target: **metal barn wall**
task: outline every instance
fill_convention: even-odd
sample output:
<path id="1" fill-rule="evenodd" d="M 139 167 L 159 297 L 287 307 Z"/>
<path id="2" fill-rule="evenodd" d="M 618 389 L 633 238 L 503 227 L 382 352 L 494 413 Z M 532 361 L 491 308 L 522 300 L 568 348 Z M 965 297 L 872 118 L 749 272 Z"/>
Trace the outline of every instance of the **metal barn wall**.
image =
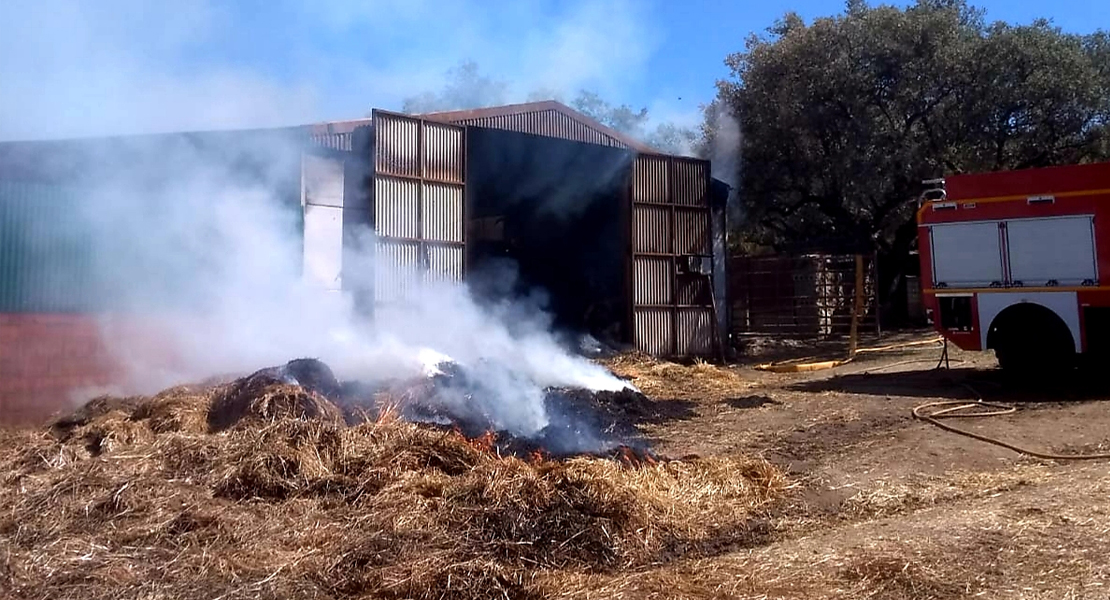
<path id="1" fill-rule="evenodd" d="M 12 181 L 0 181 L 0 313 L 41 311 L 46 312 L 83 312 L 97 309 L 96 281 L 92 281 L 93 267 L 89 241 L 81 236 L 77 226 L 78 202 L 82 201 L 79 188 L 71 185 Z"/>
<path id="2" fill-rule="evenodd" d="M 232 165 L 281 171 L 281 180 L 274 199 L 293 212 L 297 209 L 299 156 L 290 156 L 289 165 L 242 160 L 257 148 L 266 153 L 287 143 L 312 145 L 303 127 L 268 131 L 177 134 L 44 142 L 0 143 L 0 424 L 39 422 L 109 388 L 126 389 L 131 372 L 116 351 L 125 346 L 154 370 L 172 370 L 177 358 L 165 342 L 167 318 L 177 329 L 188 315 L 171 307 L 158 306 L 144 315 L 119 305 L 116 290 L 101 280 L 107 256 L 94 256 L 90 249 L 99 246 L 82 217 L 95 210 L 96 198 L 86 181 L 105 169 L 125 168 L 129 174 L 148 174 L 156 182 L 191 177 L 171 152 L 197 152 Z"/>
<path id="3" fill-rule="evenodd" d="M 556 110 L 542 110 L 494 116 L 485 116 L 452 121 L 460 125 L 469 125 L 514 131 L 620 148 L 628 148 L 627 144 L 609 135 Z"/>
<path id="4" fill-rule="evenodd" d="M 372 218 L 376 234 L 375 302 L 387 304 L 404 300 L 409 288 L 421 281 L 462 281 L 465 269 L 465 127 L 376 110 L 373 114 L 373 157 L 374 183 L 372 195 Z"/>
<path id="5" fill-rule="evenodd" d="M 710 279 L 702 275 L 683 273 L 679 265 L 690 257 L 711 261 L 713 256 L 709 203 L 710 166 L 707 161 L 669 156 L 641 154 L 636 159 L 633 170 L 631 227 L 632 299 L 635 344 L 638 349 L 656 355 L 683 356 L 704 356 L 712 353 L 717 330 L 714 318 Z"/>

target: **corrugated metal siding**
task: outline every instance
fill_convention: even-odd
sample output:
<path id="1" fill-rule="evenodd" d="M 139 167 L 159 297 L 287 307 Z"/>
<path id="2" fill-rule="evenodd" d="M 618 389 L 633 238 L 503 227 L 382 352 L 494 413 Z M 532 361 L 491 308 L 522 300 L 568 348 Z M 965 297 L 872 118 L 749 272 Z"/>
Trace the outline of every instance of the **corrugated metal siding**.
<path id="1" fill-rule="evenodd" d="M 666 207 L 650 205 L 636 205 L 633 209 L 633 242 L 635 251 L 643 253 L 660 253 L 667 254 L 671 253 L 671 247 L 672 237 L 670 229 L 670 210 Z"/>
<path id="2" fill-rule="evenodd" d="M 409 290 L 419 280 L 420 247 L 418 242 L 387 241 L 379 239 L 376 245 L 375 283 L 375 301 L 383 303 L 397 302 L 405 299 Z"/>
<path id="3" fill-rule="evenodd" d="M 706 306 L 711 304 L 710 290 L 709 286 L 704 277 L 687 275 L 681 275 L 677 278 L 678 284 L 678 294 L 677 303 L 681 306 L 688 306 L 693 305 Z"/>
<path id="4" fill-rule="evenodd" d="M 464 271 L 465 224 L 465 129 L 461 126 L 430 121 L 376 110 L 373 114 L 375 184 L 374 188 L 375 228 L 381 244 L 377 269 L 384 272 L 376 277 L 376 299 L 383 302 L 402 301 L 422 272 L 426 280 L 462 281 Z"/>
<path id="5" fill-rule="evenodd" d="M 678 325 L 677 329 L 678 337 L 678 354 L 684 356 L 702 356 L 711 354 L 714 331 L 713 315 L 710 309 L 698 308 L 680 308 L 678 312 Z"/>
<path id="6" fill-rule="evenodd" d="M 674 158 L 672 180 L 675 205 L 707 207 L 709 195 L 709 163 L 697 159 Z"/>
<path id="7" fill-rule="evenodd" d="M 463 187 L 436 183 L 426 183 L 423 196 L 423 216 L 421 238 L 429 240 L 454 242 L 463 243 Z"/>
<path id="8" fill-rule="evenodd" d="M 415 178 L 422 177 L 420 154 L 418 150 L 420 142 L 420 120 L 376 111 L 374 119 L 375 157 L 376 173 Z"/>
<path id="9" fill-rule="evenodd" d="M 660 156 L 642 155 L 637 157 L 633 169 L 633 183 L 632 196 L 634 202 L 645 203 L 657 203 L 664 204 L 669 203 L 669 187 L 668 158 Z"/>
<path id="10" fill-rule="evenodd" d="M 670 258 L 660 257 L 636 257 L 634 268 L 634 302 L 639 305 L 668 305 L 672 303 L 672 263 Z"/>
<path id="11" fill-rule="evenodd" d="M 462 272 L 464 248 L 460 246 L 429 246 L 428 251 L 429 266 L 426 278 L 430 281 L 459 281 L 464 277 Z"/>
<path id="12" fill-rule="evenodd" d="M 635 326 L 637 347 L 641 350 L 652 355 L 663 356 L 672 354 L 674 346 L 673 337 L 673 312 L 665 308 L 642 308 L 636 310 L 634 322 Z"/>
<path id="13" fill-rule="evenodd" d="M 82 200 L 79 188 L 52 184 L 0 181 L 0 312 L 80 312 L 97 308 L 104 302 L 95 275 L 92 240 L 83 235 L 77 217 L 78 203 Z"/>
<path id="14" fill-rule="evenodd" d="M 619 148 L 627 148 L 627 144 L 555 110 L 547 110 L 516 113 L 507 115 L 486 117 L 456 121 L 459 124 L 478 126 L 546 136 Z"/>
<path id="15" fill-rule="evenodd" d="M 703 210 L 677 209 L 675 214 L 676 224 L 676 252 L 681 255 L 712 255 L 711 238 L 711 231 L 708 212 Z"/>
<path id="16" fill-rule="evenodd" d="M 351 152 L 353 146 L 352 142 L 353 136 L 353 132 L 337 133 L 323 133 L 315 132 L 309 135 L 313 143 L 321 147 L 330 149 Z"/>
<path id="17" fill-rule="evenodd" d="M 379 175 L 375 182 L 375 221 L 377 233 L 381 236 L 418 239 L 418 216 L 420 197 L 420 182 L 416 180 L 409 180 Z"/>
<path id="18" fill-rule="evenodd" d="M 658 155 L 638 155 L 633 168 L 631 236 L 633 249 L 633 290 L 634 336 L 637 347 L 652 354 L 688 356 L 711 354 L 716 329 L 712 317 L 712 300 L 709 281 L 702 275 L 679 273 L 675 265 L 687 256 L 712 257 L 711 222 L 709 212 L 709 163 L 705 161 Z"/>
<path id="19" fill-rule="evenodd" d="M 424 177 L 430 180 L 443 182 L 464 183 L 465 161 L 465 154 L 459 150 L 464 146 L 465 130 L 460 127 L 430 122 L 424 122 Z"/>

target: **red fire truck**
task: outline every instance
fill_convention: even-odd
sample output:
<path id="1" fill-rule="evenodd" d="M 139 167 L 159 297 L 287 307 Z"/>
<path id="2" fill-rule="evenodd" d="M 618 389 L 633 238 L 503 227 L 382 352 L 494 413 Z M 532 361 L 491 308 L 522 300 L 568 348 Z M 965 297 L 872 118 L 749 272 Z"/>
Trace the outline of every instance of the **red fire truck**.
<path id="1" fill-rule="evenodd" d="M 940 333 L 963 350 L 994 350 L 1002 369 L 1020 374 L 1072 367 L 1079 357 L 1106 355 L 1110 349 L 1110 162 L 1004 172 L 958 175 L 930 182 L 917 213 L 922 287 L 927 312 Z"/>

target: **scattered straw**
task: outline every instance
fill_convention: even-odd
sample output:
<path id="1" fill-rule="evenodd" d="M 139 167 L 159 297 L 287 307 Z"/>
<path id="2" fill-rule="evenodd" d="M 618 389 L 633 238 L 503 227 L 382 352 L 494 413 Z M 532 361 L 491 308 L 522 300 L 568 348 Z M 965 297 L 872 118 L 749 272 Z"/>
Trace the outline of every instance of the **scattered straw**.
<path id="1" fill-rule="evenodd" d="M 740 391 L 753 387 L 753 382 L 743 379 L 735 369 L 720 366 L 699 360 L 689 365 L 665 361 L 638 353 L 627 353 L 600 362 L 619 376 L 628 379 L 646 395 L 653 398 L 678 399 L 720 399 L 734 396 Z"/>
<path id="2" fill-rule="evenodd" d="M 548 597 L 575 573 L 611 573 L 657 565 L 748 543 L 756 521 L 781 497 L 786 486 L 782 473 L 764 461 L 749 459 L 695 459 L 629 467 L 613 460 L 583 458 L 561 461 L 502 458 L 462 435 L 407 423 L 385 410 L 374 420 L 350 428 L 338 421 L 334 407 L 302 391 L 271 385 L 236 395 L 228 388 L 175 388 L 148 400 L 103 406 L 95 415 L 57 423 L 52 432 L 6 431 L 0 441 L 0 586 L 16 597 L 87 598 L 146 597 L 168 598 L 356 597 L 407 598 Z M 223 410 L 238 415 L 210 432 L 211 414 Z"/>

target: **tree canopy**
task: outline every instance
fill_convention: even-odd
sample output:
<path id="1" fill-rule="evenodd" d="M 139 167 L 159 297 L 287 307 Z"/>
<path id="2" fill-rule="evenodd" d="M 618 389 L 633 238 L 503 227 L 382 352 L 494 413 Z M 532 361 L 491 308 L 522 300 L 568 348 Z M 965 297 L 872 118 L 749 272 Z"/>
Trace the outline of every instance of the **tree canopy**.
<path id="1" fill-rule="evenodd" d="M 960 0 L 920 0 L 909 7 L 871 6 L 860 0 L 850 0 L 842 14 L 805 23 L 797 14 L 786 14 L 765 35 L 749 37 L 745 49 L 726 58 L 733 77 L 719 83 L 713 115 L 726 108 L 737 116 L 743 136 L 735 142 L 739 202 L 743 210 L 743 237 L 748 243 L 781 248 L 804 240 L 831 239 L 876 246 L 881 251 L 908 252 L 915 238 L 914 211 L 922 180 L 958 173 L 1037 167 L 1110 157 L 1110 39 L 1104 31 L 1088 35 L 1068 34 L 1044 20 L 1025 25 L 986 22 L 981 11 Z M 719 129 L 707 119 L 706 134 L 711 147 Z"/>
<path id="2" fill-rule="evenodd" d="M 573 108 L 605 125 L 635 138 L 665 153 L 683 154 L 691 152 L 697 137 L 694 130 L 666 122 L 656 124 L 651 128 L 651 118 L 646 108 L 636 109 L 626 104 L 612 104 L 593 91 L 581 90 L 568 104 L 558 91 L 540 88 L 532 91 L 527 97 L 528 101 L 555 100 L 566 103 Z M 475 61 L 465 61 L 447 71 L 444 86 L 438 91 L 426 92 L 403 99 L 402 112 L 412 114 L 481 108 L 507 104 L 510 96 L 508 83 L 483 75 Z"/>

